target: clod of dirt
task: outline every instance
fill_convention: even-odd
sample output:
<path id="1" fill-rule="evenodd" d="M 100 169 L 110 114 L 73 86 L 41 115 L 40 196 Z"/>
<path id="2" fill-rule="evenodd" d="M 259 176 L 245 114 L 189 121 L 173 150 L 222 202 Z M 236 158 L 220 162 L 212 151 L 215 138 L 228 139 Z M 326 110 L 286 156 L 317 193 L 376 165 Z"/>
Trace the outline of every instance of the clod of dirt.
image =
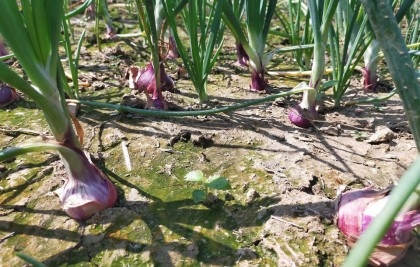
<path id="1" fill-rule="evenodd" d="M 173 146 L 175 144 L 180 141 L 183 142 L 188 142 L 191 138 L 191 132 L 187 131 L 181 131 L 181 132 L 172 137 L 168 140 L 168 144 L 169 146 Z"/>
<path id="2" fill-rule="evenodd" d="M 193 139 L 192 142 L 194 146 L 202 147 L 203 148 L 207 148 L 213 146 L 214 142 L 213 137 L 212 135 L 201 135 L 196 138 Z"/>
<path id="3" fill-rule="evenodd" d="M 132 94 L 126 94 L 122 96 L 122 98 L 120 104 L 123 105 L 135 108 L 144 109 L 146 104 L 145 101 L 139 98 Z"/>
<path id="4" fill-rule="evenodd" d="M 372 144 L 377 144 L 381 143 L 388 142 L 396 138 L 396 135 L 392 130 L 385 126 L 378 126 L 375 131 L 375 133 L 365 142 Z"/>
<path id="5" fill-rule="evenodd" d="M 198 256 L 199 252 L 199 248 L 197 244 L 196 243 L 192 243 L 187 246 L 187 250 L 188 254 L 187 255 L 192 258 L 196 258 Z"/>
<path id="6" fill-rule="evenodd" d="M 284 97 L 279 97 L 281 98 L 277 98 L 273 101 L 272 105 L 275 106 L 283 107 L 286 106 L 286 101 Z"/>
<path id="7" fill-rule="evenodd" d="M 220 199 L 217 197 L 219 196 L 217 196 L 212 193 L 208 193 L 205 200 L 204 199 L 204 204 L 208 205 L 212 205 L 217 203 Z"/>
<path id="8" fill-rule="evenodd" d="M 98 91 L 96 90 L 101 90 L 106 88 L 106 84 L 104 82 L 100 81 L 94 81 L 91 86 L 93 90 Z"/>
<path id="9" fill-rule="evenodd" d="M 105 128 L 104 129 L 103 131 L 101 143 L 103 147 L 107 149 L 110 148 L 114 147 L 120 143 L 121 143 L 124 138 L 125 140 L 125 137 L 121 130 L 120 130 L 116 128 L 109 127 Z"/>
<path id="10" fill-rule="evenodd" d="M 235 200 L 234 196 L 230 193 L 228 193 L 230 192 L 226 193 L 225 197 L 225 201 L 230 201 Z"/>
<path id="11" fill-rule="evenodd" d="M 339 136 L 341 132 L 341 127 L 338 123 L 338 125 L 334 126 L 329 125 L 331 126 L 323 127 L 319 128 L 319 132 L 320 131 L 328 135 L 335 136 Z"/>

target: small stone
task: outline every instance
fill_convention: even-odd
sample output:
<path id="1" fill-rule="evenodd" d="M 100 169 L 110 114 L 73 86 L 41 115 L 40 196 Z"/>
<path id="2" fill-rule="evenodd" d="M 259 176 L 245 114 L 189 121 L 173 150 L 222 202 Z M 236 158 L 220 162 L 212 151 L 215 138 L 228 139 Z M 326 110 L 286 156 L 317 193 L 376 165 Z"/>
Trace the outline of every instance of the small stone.
<path id="1" fill-rule="evenodd" d="M 341 128 L 340 125 L 336 125 L 338 126 L 331 126 L 325 127 L 321 127 L 319 130 L 324 133 L 328 135 L 335 136 L 339 136 L 341 132 Z"/>
<path id="2" fill-rule="evenodd" d="M 91 86 L 92 86 L 92 87 L 95 91 L 97 90 L 101 90 L 106 88 L 106 84 L 101 81 L 94 81 Z"/>
<path id="3" fill-rule="evenodd" d="M 257 198 L 261 196 L 260 195 L 255 189 L 251 188 L 250 188 L 247 193 L 246 196 L 246 201 L 247 203 L 251 202 Z"/>
<path id="4" fill-rule="evenodd" d="M 396 135 L 392 130 L 385 126 L 380 126 L 376 128 L 375 133 L 365 142 L 372 144 L 377 144 L 381 143 L 388 142 L 396 138 Z"/>
<path id="5" fill-rule="evenodd" d="M 284 142 L 286 139 L 285 135 L 281 133 L 282 134 L 280 134 L 276 136 L 278 141 L 280 142 Z"/>

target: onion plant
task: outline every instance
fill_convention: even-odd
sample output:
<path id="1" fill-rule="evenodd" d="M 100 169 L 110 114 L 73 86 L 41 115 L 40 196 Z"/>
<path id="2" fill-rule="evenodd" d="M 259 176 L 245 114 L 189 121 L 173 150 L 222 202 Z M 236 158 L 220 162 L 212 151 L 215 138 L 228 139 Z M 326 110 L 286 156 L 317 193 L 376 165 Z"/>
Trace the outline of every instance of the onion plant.
<path id="1" fill-rule="evenodd" d="M 373 37 L 373 40 L 367 39 L 367 48 L 364 52 L 364 58 L 363 56 L 364 63 L 364 67 L 362 68 L 363 82 L 363 86 L 364 90 L 376 91 L 377 86 L 379 77 L 378 74 L 378 64 L 381 57 L 379 53 L 380 50 L 378 42 Z M 395 10 L 398 5 L 399 8 L 395 15 L 398 22 L 400 22 L 406 14 L 406 13 L 410 11 L 410 8 L 414 1 L 415 0 L 388 0 L 389 4 L 392 5 L 394 10 Z M 367 35 L 371 35 L 372 31 L 369 26 L 364 28 L 367 33 Z"/>
<path id="2" fill-rule="evenodd" d="M 411 51 L 412 59 L 413 63 L 416 68 L 420 65 L 420 3 L 417 3 L 415 9 L 414 7 L 411 15 L 410 13 L 408 17 L 407 15 L 408 21 L 407 32 L 405 37 L 405 41 L 408 45 L 415 46 L 410 48 L 413 50 Z"/>
<path id="3" fill-rule="evenodd" d="M 160 40 L 159 39 L 163 30 L 163 23 L 166 17 L 162 0 L 147 0 L 145 1 L 135 0 L 136 7 L 138 12 L 139 25 L 144 34 L 145 39 L 151 51 L 151 60 L 144 68 L 132 67 L 129 68 L 130 87 L 145 93 L 147 98 L 146 108 L 166 109 L 168 108 L 167 103 L 163 96 L 162 91 L 171 89 L 175 86 L 172 80 L 166 73 L 163 63 L 164 58 L 161 54 Z"/>
<path id="4" fill-rule="evenodd" d="M 219 37 L 223 35 L 223 26 L 221 21 L 223 1 L 214 1 L 210 4 L 205 0 L 199 0 L 195 1 L 189 1 L 187 5 L 181 12 L 182 18 L 188 34 L 189 43 L 189 47 L 185 46 L 178 33 L 174 10 L 175 8 L 172 1 L 165 1 L 168 21 L 172 29 L 175 40 L 178 48 L 179 54 L 182 60 L 201 102 L 205 102 L 208 100 L 207 85 L 207 79 L 217 59 L 222 47 L 223 39 Z"/>
<path id="5" fill-rule="evenodd" d="M 42 111 L 49 126 L 53 138 L 49 138 L 44 142 L 23 144 L 19 146 L 6 148 L 0 151 L 0 161 L 26 153 L 46 151 L 55 151 L 60 155 L 68 176 L 63 178 L 66 182 L 57 192 L 65 210 L 69 216 L 79 220 L 87 219 L 96 212 L 105 209 L 114 205 L 117 198 L 117 190 L 110 180 L 92 163 L 88 154 L 84 152 L 81 141 L 83 137 L 78 126 L 77 120 L 69 115 L 66 102 L 62 75 L 58 49 L 60 38 L 62 21 L 64 15 L 63 0 L 6 0 L 0 2 L 0 9 L 5 12 L 0 18 L 0 32 L 29 78 L 30 83 L 16 73 L 12 68 L 0 61 L 0 79 L 16 88 L 37 104 Z M 75 121 L 76 131 L 72 126 Z"/>
<path id="6" fill-rule="evenodd" d="M 267 57 L 264 53 L 271 20 L 275 11 L 277 0 L 265 0 L 259 1 L 249 0 L 245 0 L 245 6 L 246 18 L 245 22 L 246 28 L 244 31 L 242 28 L 241 23 L 235 15 L 232 5 L 230 5 L 228 1 L 220 1 L 224 2 L 223 9 L 223 20 L 237 41 L 241 43 L 245 51 L 249 58 L 249 67 L 251 75 L 251 82 L 250 89 L 253 91 L 260 91 L 265 90 L 267 83 L 265 76 L 266 66 L 270 57 Z"/>
<path id="7" fill-rule="evenodd" d="M 105 37 L 107 38 L 111 38 L 115 36 L 116 34 L 115 28 L 114 28 L 112 19 L 109 13 L 107 0 L 93 0 L 90 5 L 89 5 L 85 11 L 85 13 L 86 17 L 95 19 L 96 25 L 97 40 L 99 40 L 99 35 L 98 37 L 99 29 L 99 18 L 102 17 L 105 23 L 106 30 L 105 33 Z"/>
<path id="8" fill-rule="evenodd" d="M 231 7 L 232 7 L 233 13 L 237 19 L 238 21 L 242 21 L 242 19 L 245 13 L 245 0 L 226 0 Z M 240 66 L 248 67 L 248 63 L 249 59 L 248 55 L 245 51 L 243 47 L 243 45 L 240 41 L 236 39 L 235 42 L 236 51 L 237 59 L 236 64 Z"/>
<path id="9" fill-rule="evenodd" d="M 335 106 L 340 105 L 342 98 L 349 86 L 350 80 L 353 76 L 354 71 L 358 65 L 365 57 L 370 56 L 375 57 L 379 48 L 376 42 L 372 42 L 372 33 L 367 29 L 368 19 L 363 10 L 360 1 L 356 0 L 349 1 L 340 1 L 340 4 L 335 15 L 336 24 L 331 27 L 329 31 L 329 55 L 331 60 L 332 70 L 332 78 L 335 82 L 332 92 Z M 376 78 L 368 79 L 376 75 L 376 71 L 373 71 L 374 65 L 376 58 L 369 59 L 367 65 L 363 70 L 366 86 L 374 85 Z"/>
<path id="10" fill-rule="evenodd" d="M 398 24 L 391 7 L 387 1 L 375 0 L 361 0 L 364 7 L 368 15 L 370 23 L 380 46 L 384 54 L 387 66 L 395 84 L 400 97 L 417 147 L 417 151 L 420 151 L 420 85 L 416 78 L 416 73 Z M 349 256 L 343 266 L 364 266 L 367 262 L 370 255 L 378 243 L 390 229 L 389 228 L 394 222 L 397 215 L 412 210 L 420 211 L 420 158 L 418 158 L 400 180 L 398 185 L 393 189 L 385 206 L 373 220 L 358 240 L 350 252 Z M 406 225 L 411 223 L 409 221 L 405 221 Z M 411 224 L 415 225 L 415 221 Z"/>
<path id="11" fill-rule="evenodd" d="M 7 107 L 18 99 L 19 97 L 15 89 L 4 83 L 0 81 L 0 108 L 5 108 Z M 5 60 L 9 58 L 8 55 L 8 51 L 5 46 L 4 42 L 2 38 L 0 38 L 0 60 Z"/>
<path id="12" fill-rule="evenodd" d="M 309 22 L 310 21 L 310 17 L 306 3 L 301 0 L 284 0 L 279 2 L 279 8 L 276 9 L 275 16 L 279 21 L 280 25 L 279 29 L 271 30 L 270 33 L 286 38 L 288 46 L 292 46 L 313 44 L 313 39 L 312 28 Z M 313 53 L 313 49 L 298 49 L 293 52 L 293 57 L 299 67 L 300 71 L 304 71 L 309 69 Z"/>
<path id="13" fill-rule="evenodd" d="M 368 46 L 364 53 L 364 66 L 362 70 L 363 80 L 363 86 L 364 90 L 369 90 L 376 91 L 378 79 L 378 63 L 380 58 L 379 55 L 379 50 L 380 50 L 378 42 L 374 39 L 370 41 Z"/>
<path id="14" fill-rule="evenodd" d="M 312 120 L 316 119 L 317 115 L 316 106 L 318 90 L 321 88 L 321 81 L 324 74 L 325 64 L 325 54 L 329 31 L 339 0 L 315 0 L 307 2 L 310 15 L 314 38 L 314 51 L 311 76 L 309 83 L 309 87 L 315 89 L 304 91 L 301 103 L 290 109 L 289 116 L 289 120 L 297 126 L 306 128 L 312 125 Z"/>

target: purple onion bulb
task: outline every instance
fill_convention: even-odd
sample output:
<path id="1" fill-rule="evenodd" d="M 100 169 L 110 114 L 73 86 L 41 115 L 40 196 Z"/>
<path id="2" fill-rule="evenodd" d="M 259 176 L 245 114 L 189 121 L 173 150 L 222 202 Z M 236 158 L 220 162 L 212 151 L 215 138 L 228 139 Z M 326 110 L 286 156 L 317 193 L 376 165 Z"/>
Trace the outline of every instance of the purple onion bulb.
<path id="1" fill-rule="evenodd" d="M 370 188 L 358 189 L 342 193 L 335 202 L 336 206 L 337 225 L 339 229 L 345 236 L 350 246 L 356 242 L 372 221 L 385 207 L 389 198 L 390 189 L 378 191 Z M 414 228 L 420 225 L 420 206 L 417 209 L 411 210 L 398 215 L 384 236 L 375 249 L 370 258 L 370 263 L 375 266 L 386 266 L 397 261 L 402 258 L 410 245 L 414 242 L 415 238 L 413 231 Z"/>
<path id="2" fill-rule="evenodd" d="M 15 89 L 10 87 L 6 85 L 2 85 L 0 88 L 0 108 L 4 108 L 6 107 L 17 100 L 19 96 L 18 95 Z"/>

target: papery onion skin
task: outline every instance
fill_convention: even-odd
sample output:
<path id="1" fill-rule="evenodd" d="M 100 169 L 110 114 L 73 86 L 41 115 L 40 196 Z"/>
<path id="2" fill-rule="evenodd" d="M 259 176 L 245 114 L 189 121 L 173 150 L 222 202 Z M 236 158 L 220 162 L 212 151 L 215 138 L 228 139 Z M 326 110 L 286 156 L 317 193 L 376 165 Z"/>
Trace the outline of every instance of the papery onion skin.
<path id="1" fill-rule="evenodd" d="M 115 186 L 106 178 L 96 180 L 95 185 L 84 184 L 79 181 L 72 185 L 65 185 L 70 188 L 63 189 L 66 191 L 70 191 L 71 194 L 64 193 L 60 198 L 62 202 L 64 211 L 71 217 L 77 220 L 85 220 L 89 218 L 93 215 L 98 212 L 114 206 L 117 199 L 117 191 Z M 76 197 L 80 197 L 80 199 L 76 199 Z M 76 190 L 72 188 L 78 188 Z"/>
<path id="2" fill-rule="evenodd" d="M 2 85 L 0 88 L 0 108 L 4 108 L 8 106 L 17 100 L 19 96 L 18 95 L 15 89 L 5 85 Z"/>
<path id="3" fill-rule="evenodd" d="M 164 67 L 162 63 L 160 65 L 160 90 L 156 89 L 156 84 L 154 70 L 153 66 L 150 61 L 144 68 L 130 67 L 126 76 L 126 79 L 128 75 L 129 88 L 140 90 L 138 92 L 145 92 L 149 103 L 149 98 L 154 108 L 159 109 L 166 109 L 167 106 L 162 91 L 172 90 L 174 87 L 174 83 L 170 76 L 166 74 Z"/>
<path id="4" fill-rule="evenodd" d="M 85 220 L 89 218 L 95 213 L 114 206 L 118 196 L 116 187 L 90 160 L 80 149 L 73 148 L 74 154 L 64 156 L 63 159 L 69 175 L 62 187 L 55 191 L 59 197 L 63 207 L 63 210 L 71 217 L 77 220 Z M 75 168 L 75 164 L 79 163 Z"/>

